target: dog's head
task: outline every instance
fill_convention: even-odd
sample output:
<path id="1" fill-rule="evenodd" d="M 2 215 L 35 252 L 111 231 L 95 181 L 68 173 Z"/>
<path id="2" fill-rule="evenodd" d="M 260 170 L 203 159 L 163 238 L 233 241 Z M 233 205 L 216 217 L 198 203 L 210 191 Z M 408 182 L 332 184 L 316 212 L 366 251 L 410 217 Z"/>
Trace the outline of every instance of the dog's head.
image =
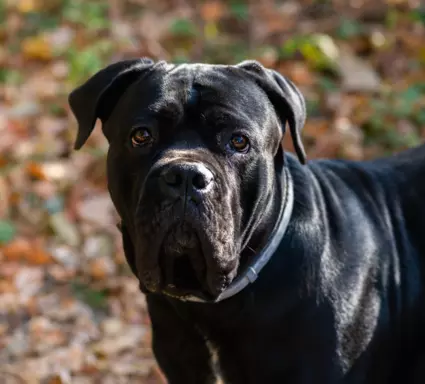
<path id="1" fill-rule="evenodd" d="M 114 204 L 123 221 L 123 234 L 126 257 L 145 290 L 179 296 L 191 293 L 210 298 L 216 297 L 234 280 L 245 250 L 260 246 L 260 238 L 276 187 L 277 173 L 284 167 L 281 143 L 287 122 L 300 162 L 306 161 L 300 135 L 305 119 L 305 104 L 302 95 L 289 80 L 253 61 L 246 61 L 234 66 L 197 64 L 176 65 L 144 59 L 117 62 L 100 71 L 71 93 L 69 102 L 79 126 L 75 148 L 79 149 L 90 136 L 97 118 L 102 121 L 102 129 L 109 143 L 107 169 L 109 190 Z"/>

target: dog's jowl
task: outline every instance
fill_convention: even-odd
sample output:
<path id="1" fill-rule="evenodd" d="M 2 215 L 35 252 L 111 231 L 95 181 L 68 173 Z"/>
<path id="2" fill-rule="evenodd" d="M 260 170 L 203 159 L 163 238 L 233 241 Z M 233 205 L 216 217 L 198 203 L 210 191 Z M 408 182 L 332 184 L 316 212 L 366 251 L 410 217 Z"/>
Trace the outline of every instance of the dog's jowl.
<path id="1" fill-rule="evenodd" d="M 425 145 L 391 157 L 365 162 L 334 160 L 306 161 L 301 135 L 306 116 L 304 99 L 296 87 L 285 77 L 250 60 L 233 66 L 198 64 L 176 65 L 144 59 L 116 62 L 100 71 L 71 93 L 69 103 L 78 123 L 76 150 L 85 144 L 98 117 L 109 144 L 107 167 L 109 193 L 120 216 L 125 255 L 147 299 L 152 325 L 154 354 L 168 381 L 173 384 L 213 384 L 220 373 L 224 383 L 249 384 L 348 383 L 352 384 L 425 383 L 425 264 Z M 285 134 L 291 134 L 296 155 L 284 152 L 281 142 Z"/>

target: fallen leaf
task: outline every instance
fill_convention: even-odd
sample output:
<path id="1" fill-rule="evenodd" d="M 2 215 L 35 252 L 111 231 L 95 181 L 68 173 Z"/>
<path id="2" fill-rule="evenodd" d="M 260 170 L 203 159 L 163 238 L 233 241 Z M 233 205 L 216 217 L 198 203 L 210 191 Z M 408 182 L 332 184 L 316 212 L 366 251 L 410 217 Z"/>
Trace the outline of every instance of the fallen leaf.
<path id="1" fill-rule="evenodd" d="M 319 118 L 315 118 L 317 119 L 312 118 L 312 119 L 307 120 L 305 125 L 303 129 L 303 135 L 317 140 L 318 139 L 328 133 L 330 129 L 330 124 L 328 120 L 327 119 Z"/>
<path id="2" fill-rule="evenodd" d="M 3 178 L 0 174 L 0 217 L 4 218 L 8 216 L 10 205 L 9 207 L 10 192 L 10 188 L 4 177 Z M 2 242 L 2 225 L 0 220 L 0 245 Z M 1 157 L 0 162 L 1 163 Z M 0 167 L 1 169 L 1 164 Z"/>
<path id="3" fill-rule="evenodd" d="M 224 3 L 220 1 L 210 0 L 201 5 L 200 9 L 200 13 L 202 17 L 205 21 L 212 22 L 214 22 L 221 18 L 225 11 L 225 7 Z"/>
<path id="4" fill-rule="evenodd" d="M 101 328 L 104 333 L 109 336 L 115 336 L 121 332 L 125 326 L 125 324 L 118 318 L 106 318 L 101 324 Z"/>
<path id="5" fill-rule="evenodd" d="M 112 337 L 108 337 L 99 342 L 92 345 L 92 349 L 96 354 L 97 356 L 102 357 L 115 356 L 129 348 L 133 347 L 139 343 L 144 335 L 145 331 L 143 328 L 137 325 L 127 325 L 121 333 Z"/>
<path id="6" fill-rule="evenodd" d="M 104 257 L 102 256 L 110 257 L 112 256 L 113 248 L 113 244 L 111 238 L 105 235 L 97 235 L 88 237 L 84 243 L 83 248 L 83 252 L 85 256 L 89 259 L 93 259 L 99 257 Z"/>
<path id="7" fill-rule="evenodd" d="M 21 300 L 26 301 L 31 297 L 39 293 L 43 286 L 44 272 L 41 268 L 32 266 L 30 267 L 22 267 L 17 274 L 14 279 L 14 283 L 20 296 Z"/>
<path id="8" fill-rule="evenodd" d="M 300 62 L 294 62 L 290 64 L 287 64 L 281 72 L 286 75 L 298 86 L 312 86 L 315 82 L 315 77 L 312 71 L 308 67 L 306 63 Z"/>
<path id="9" fill-rule="evenodd" d="M 90 277 L 91 275 L 94 279 L 98 279 L 101 280 L 106 278 L 114 274 L 116 269 L 115 265 L 110 257 L 100 257 L 95 259 L 89 263 L 89 269 Z"/>
<path id="10" fill-rule="evenodd" d="M 22 119 L 35 116 L 40 113 L 41 107 L 37 101 L 33 100 L 25 100 L 25 99 L 18 102 L 9 109 L 8 109 L 6 113 L 8 118 L 15 119 Z M 16 122 L 13 125 L 18 128 L 23 122 Z M 13 124 L 9 125 L 10 126 Z"/>
<path id="11" fill-rule="evenodd" d="M 46 176 L 43 169 L 42 165 L 38 163 L 33 162 L 29 162 L 26 167 L 26 169 L 29 175 L 34 178 L 40 180 L 46 180 Z"/>
<path id="12" fill-rule="evenodd" d="M 1 248 L 4 258 L 9 261 L 24 261 L 31 264 L 35 264 L 42 265 L 47 264 L 52 262 L 52 258 L 46 251 L 43 247 L 41 242 L 35 241 L 31 241 L 22 237 L 18 237 L 8 243 Z"/>
<path id="13" fill-rule="evenodd" d="M 53 244 L 48 248 L 50 253 L 54 260 L 63 266 L 67 269 L 72 269 L 70 270 L 76 269 L 79 265 L 81 261 L 76 251 L 70 247 L 66 245 L 58 244 Z"/>
<path id="14" fill-rule="evenodd" d="M 52 375 L 47 378 L 46 381 L 47 384 L 70 384 L 72 383 L 72 379 L 69 371 L 67 370 L 61 370 L 61 372 L 57 374 Z"/>
<path id="15" fill-rule="evenodd" d="M 33 12 L 37 10 L 38 2 L 37 0 L 18 0 L 17 4 L 17 8 L 20 12 L 25 13 Z"/>
<path id="16" fill-rule="evenodd" d="M 51 60 L 53 55 L 51 47 L 47 38 L 43 35 L 38 35 L 40 36 L 29 37 L 23 40 L 21 50 L 22 48 L 22 52 L 26 59 L 36 59 L 46 61 Z"/>
<path id="17" fill-rule="evenodd" d="M 67 244 L 73 247 L 77 247 L 81 241 L 80 235 L 78 231 L 76 226 L 70 221 L 64 212 L 56 212 L 51 214 L 49 218 L 49 222 L 51 227 L 56 234 Z"/>
<path id="18" fill-rule="evenodd" d="M 14 237 L 16 233 L 16 230 L 14 226 L 11 222 L 0 220 L 0 246 L 1 246 L 10 242 Z"/>
<path id="19" fill-rule="evenodd" d="M 341 79 L 341 87 L 346 91 L 350 92 L 354 91 L 365 92 L 378 92 L 381 86 L 381 80 L 371 64 L 350 53 L 347 49 L 340 51 L 339 59 L 337 61 L 337 66 Z"/>
<path id="20" fill-rule="evenodd" d="M 33 250 L 31 258 L 28 261 L 34 264 L 42 265 L 52 263 L 53 261 L 52 257 L 51 256 L 45 249 L 43 245 L 43 242 L 34 241 L 32 245 Z"/>
<path id="21" fill-rule="evenodd" d="M 80 201 L 77 206 L 79 218 L 84 221 L 86 221 L 101 227 L 111 225 L 109 226 L 114 226 L 115 223 L 114 210 L 109 194 L 105 192 L 106 193 L 100 193 L 95 196 L 89 197 Z"/>

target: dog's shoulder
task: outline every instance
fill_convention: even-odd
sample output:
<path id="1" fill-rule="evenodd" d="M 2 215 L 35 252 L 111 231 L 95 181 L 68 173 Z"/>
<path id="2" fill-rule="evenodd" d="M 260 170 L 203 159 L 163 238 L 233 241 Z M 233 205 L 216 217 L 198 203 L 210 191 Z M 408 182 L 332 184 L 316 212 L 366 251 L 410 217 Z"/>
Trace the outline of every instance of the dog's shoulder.
<path id="1" fill-rule="evenodd" d="M 355 161 L 343 159 L 316 159 L 308 162 L 306 167 L 296 164 L 294 156 L 288 156 L 288 162 L 292 172 L 297 175 L 305 175 L 300 179 L 305 179 L 310 172 L 320 182 L 326 185 L 333 185 L 341 183 L 349 185 L 354 190 L 359 189 L 360 192 L 366 189 L 380 187 L 403 191 L 406 187 L 415 188 L 425 193 L 425 144 L 424 144 L 390 155 L 371 160 L 359 161 Z M 307 172 L 302 170 L 302 168 L 307 168 Z"/>

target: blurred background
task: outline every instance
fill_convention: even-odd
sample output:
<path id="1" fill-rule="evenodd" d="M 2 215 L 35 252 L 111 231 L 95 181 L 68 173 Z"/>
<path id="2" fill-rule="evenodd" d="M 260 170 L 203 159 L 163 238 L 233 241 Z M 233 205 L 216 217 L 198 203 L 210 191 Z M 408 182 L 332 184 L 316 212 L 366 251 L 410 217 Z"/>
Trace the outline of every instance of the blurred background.
<path id="1" fill-rule="evenodd" d="M 71 151 L 77 127 L 67 104 L 67 94 L 105 65 L 121 59 L 145 56 L 177 62 L 196 61 L 215 63 L 235 63 L 248 58 L 256 59 L 290 77 L 300 88 L 307 99 L 308 119 L 303 134 L 309 158 L 325 157 L 361 160 L 396 152 L 425 140 L 425 7 L 417 1 L 397 0 L 318 0 L 288 1 L 161 0 L 1 0 L 0 8 L 0 383 L 161 383 L 161 376 L 151 355 L 149 323 L 144 299 L 125 262 L 119 233 L 115 226 L 118 220 L 106 190 L 105 169 L 106 142 L 98 126 L 84 148 L 78 152 Z"/>

